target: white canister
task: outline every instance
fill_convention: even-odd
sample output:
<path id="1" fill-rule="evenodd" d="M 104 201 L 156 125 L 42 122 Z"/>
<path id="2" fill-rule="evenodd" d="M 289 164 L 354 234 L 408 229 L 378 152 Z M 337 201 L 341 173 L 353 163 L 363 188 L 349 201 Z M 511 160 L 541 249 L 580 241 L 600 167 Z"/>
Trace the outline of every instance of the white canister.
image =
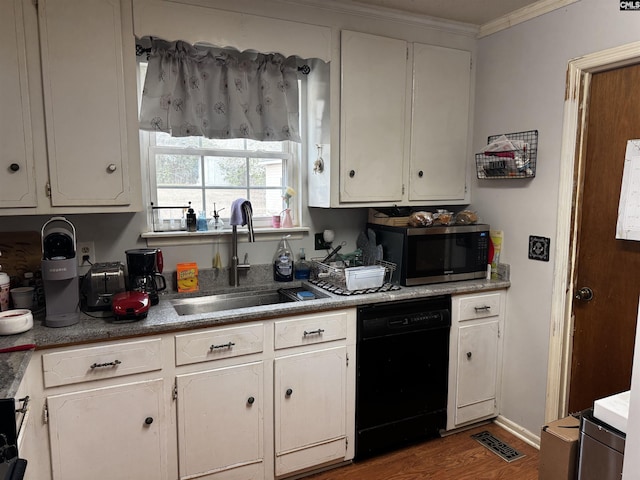
<path id="1" fill-rule="evenodd" d="M 10 279 L 9 275 L 3 272 L 0 272 L 0 311 L 5 311 L 9 309 L 9 301 Z"/>

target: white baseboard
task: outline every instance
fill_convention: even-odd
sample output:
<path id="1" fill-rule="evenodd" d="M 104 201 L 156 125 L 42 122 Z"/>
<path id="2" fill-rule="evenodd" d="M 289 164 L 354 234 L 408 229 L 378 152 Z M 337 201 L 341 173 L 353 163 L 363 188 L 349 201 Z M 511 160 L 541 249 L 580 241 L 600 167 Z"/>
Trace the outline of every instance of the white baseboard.
<path id="1" fill-rule="evenodd" d="M 530 445 L 538 449 L 540 448 L 540 436 L 536 435 L 529 431 L 512 421 L 500 415 L 494 420 L 495 424 L 503 428 Z"/>

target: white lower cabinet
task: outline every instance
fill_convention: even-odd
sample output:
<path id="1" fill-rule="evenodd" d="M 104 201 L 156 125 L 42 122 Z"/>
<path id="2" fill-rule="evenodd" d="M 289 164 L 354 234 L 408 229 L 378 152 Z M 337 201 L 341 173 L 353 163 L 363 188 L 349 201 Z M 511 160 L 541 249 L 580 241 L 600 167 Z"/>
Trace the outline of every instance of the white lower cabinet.
<path id="1" fill-rule="evenodd" d="M 287 356 L 275 359 L 274 367 L 275 435 L 275 475 L 279 476 L 339 459 L 345 459 L 346 450 L 347 346 L 341 346 Z"/>
<path id="2" fill-rule="evenodd" d="M 199 479 L 216 480 L 270 480 L 283 478 L 353 458 L 355 419 L 355 367 L 356 309 L 345 309 L 159 335 L 128 341 L 111 341 L 88 346 L 66 347 L 34 352 L 24 389 L 29 391 L 31 418 L 25 450 L 30 455 L 26 480 L 175 480 Z"/>
<path id="3" fill-rule="evenodd" d="M 263 393 L 263 361 L 248 363 L 176 376 L 179 462 L 180 479 L 197 478 L 217 478 L 245 480 L 262 479 L 264 474 L 263 417 L 264 400 Z"/>
<path id="4" fill-rule="evenodd" d="M 449 388 L 447 415 L 447 431 L 452 429 L 485 419 L 495 417 L 499 412 L 499 395 L 504 323 L 505 293 L 501 291 L 471 295 L 452 296 L 452 323 L 450 341 Z"/>
<path id="5" fill-rule="evenodd" d="M 167 479 L 165 438 L 167 422 L 164 415 L 163 380 L 157 379 L 116 386 L 93 389 L 47 397 L 52 476 L 53 480 L 98 480 L 127 479 L 136 480 L 146 478 Z"/>

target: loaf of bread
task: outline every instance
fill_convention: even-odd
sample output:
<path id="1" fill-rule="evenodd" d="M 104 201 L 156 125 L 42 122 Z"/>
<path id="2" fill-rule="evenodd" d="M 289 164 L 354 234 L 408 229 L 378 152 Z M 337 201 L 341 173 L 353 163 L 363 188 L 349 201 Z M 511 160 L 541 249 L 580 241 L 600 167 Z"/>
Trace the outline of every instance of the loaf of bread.
<path id="1" fill-rule="evenodd" d="M 433 221 L 433 216 L 430 212 L 422 211 L 418 211 L 420 212 L 415 212 L 410 215 L 408 221 L 409 225 L 413 227 L 424 227 L 432 225 Z"/>

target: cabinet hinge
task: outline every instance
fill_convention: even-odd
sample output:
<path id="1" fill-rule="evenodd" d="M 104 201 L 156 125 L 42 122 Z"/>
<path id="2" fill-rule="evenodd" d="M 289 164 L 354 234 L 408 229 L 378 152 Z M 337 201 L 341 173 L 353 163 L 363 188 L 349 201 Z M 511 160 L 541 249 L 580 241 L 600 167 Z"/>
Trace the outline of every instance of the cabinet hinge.
<path id="1" fill-rule="evenodd" d="M 403 183 L 402 188 L 402 195 L 406 194 L 405 193 L 405 186 Z"/>
<path id="2" fill-rule="evenodd" d="M 407 45 L 406 50 L 406 58 L 408 61 L 409 57 L 409 48 Z"/>
<path id="3" fill-rule="evenodd" d="M 45 186 L 46 193 L 46 197 L 51 197 L 51 187 L 50 182 L 47 182 Z"/>
<path id="4" fill-rule="evenodd" d="M 349 443 L 349 439 L 347 436 L 345 439 L 345 450 L 349 449 L 348 448 Z"/>
<path id="5" fill-rule="evenodd" d="M 474 59 L 470 58 L 470 70 L 472 70 L 473 66 L 473 60 Z"/>
<path id="6" fill-rule="evenodd" d="M 43 407 L 43 421 L 46 425 L 48 422 L 48 402 L 45 400 Z"/>
<path id="7" fill-rule="evenodd" d="M 37 8 L 38 6 L 38 0 L 32 0 L 33 5 Z"/>
<path id="8" fill-rule="evenodd" d="M 348 368 L 349 364 L 349 356 L 347 352 L 346 357 L 346 365 Z"/>
<path id="9" fill-rule="evenodd" d="M 498 327 L 498 338 L 501 338 L 501 330 L 499 324 Z"/>
<path id="10" fill-rule="evenodd" d="M 177 400 L 178 396 L 178 394 L 177 379 L 175 383 L 174 383 L 172 395 L 173 400 Z"/>

